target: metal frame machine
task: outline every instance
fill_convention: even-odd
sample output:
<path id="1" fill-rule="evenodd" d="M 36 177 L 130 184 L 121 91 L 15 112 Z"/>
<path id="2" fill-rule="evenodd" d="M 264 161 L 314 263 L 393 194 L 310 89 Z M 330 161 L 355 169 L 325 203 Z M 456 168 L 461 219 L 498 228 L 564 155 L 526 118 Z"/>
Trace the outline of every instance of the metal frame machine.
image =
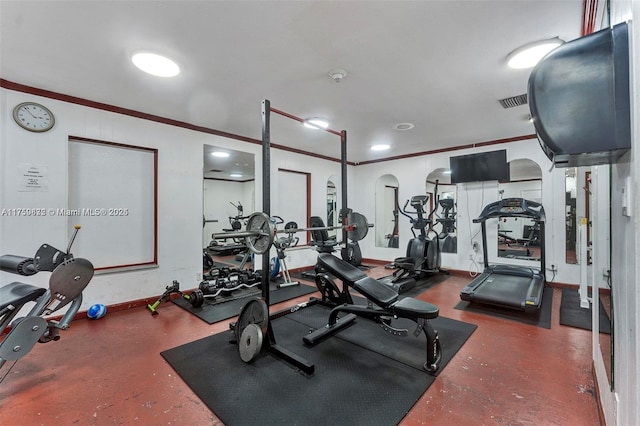
<path id="1" fill-rule="evenodd" d="M 472 221 L 481 224 L 484 264 L 484 271 L 465 287 L 460 294 L 460 298 L 465 301 L 476 302 L 530 312 L 537 312 L 541 306 L 544 287 L 546 282 L 545 275 L 545 211 L 540 203 L 520 198 L 508 198 L 486 205 L 479 217 Z M 499 264 L 489 265 L 488 259 L 486 221 L 491 218 L 517 217 L 533 219 L 539 227 L 540 241 L 540 269 L 524 266 L 505 264 Z"/>

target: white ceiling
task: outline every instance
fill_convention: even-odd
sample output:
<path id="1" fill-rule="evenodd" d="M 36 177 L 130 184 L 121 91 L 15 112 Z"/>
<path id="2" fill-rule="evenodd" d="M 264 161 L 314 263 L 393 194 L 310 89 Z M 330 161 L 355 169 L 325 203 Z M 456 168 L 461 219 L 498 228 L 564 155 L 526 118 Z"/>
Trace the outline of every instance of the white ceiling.
<path id="1" fill-rule="evenodd" d="M 348 130 L 348 161 L 359 162 L 531 134 L 535 131 L 527 120 L 528 106 L 504 109 L 497 100 L 526 93 L 529 70 L 509 70 L 505 64 L 506 54 L 525 43 L 558 36 L 567 41 L 580 37 L 583 0 L 417 1 L 10 1 L 0 1 L 1 78 L 14 82 L 257 139 L 261 138 L 261 101 L 269 98 L 273 107 L 301 117 L 326 116 L 335 130 Z M 274 116 L 271 125 L 272 143 L 337 158 L 340 154 L 339 137 L 329 133 L 305 129 L 296 121 Z M 182 74 L 173 78 L 152 77 L 137 70 L 128 59 L 132 52 L 145 49 L 168 55 L 180 63 Z M 327 75 L 333 68 L 344 68 L 349 74 L 338 84 Z M 392 150 L 376 154 L 368 148 L 379 141 L 392 144 Z M 402 132 L 391 129 L 396 123 L 415 123 L 414 129 Z"/>

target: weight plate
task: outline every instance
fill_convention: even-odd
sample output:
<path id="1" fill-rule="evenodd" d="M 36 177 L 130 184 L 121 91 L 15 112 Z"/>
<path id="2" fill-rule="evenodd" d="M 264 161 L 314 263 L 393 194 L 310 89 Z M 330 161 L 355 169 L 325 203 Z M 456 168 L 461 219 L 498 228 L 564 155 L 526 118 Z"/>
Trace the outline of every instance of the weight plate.
<path id="1" fill-rule="evenodd" d="M 353 226 L 347 233 L 348 238 L 353 241 L 359 241 L 365 238 L 368 232 L 369 225 L 365 216 L 356 212 L 352 212 L 347 215 L 348 226 Z"/>
<path id="2" fill-rule="evenodd" d="M 234 330 L 236 341 L 240 343 L 240 338 L 245 328 L 250 324 L 256 324 L 261 330 L 264 336 L 267 332 L 269 317 L 268 307 L 265 302 L 260 298 L 252 298 L 245 304 L 241 310 Z"/>
<path id="3" fill-rule="evenodd" d="M 199 289 L 194 291 L 189 295 L 189 301 L 191 305 L 195 308 L 200 307 L 204 304 L 204 294 L 202 290 Z"/>
<path id="4" fill-rule="evenodd" d="M 254 360 L 258 357 L 262 349 L 263 339 L 263 333 L 260 327 L 256 324 L 248 324 L 244 329 L 238 342 L 239 346 L 239 351 L 241 359 L 246 363 L 252 362 Z"/>
<path id="5" fill-rule="evenodd" d="M 259 212 L 255 212 L 248 219 L 246 227 L 246 231 L 255 234 L 245 237 L 245 242 L 250 251 L 256 254 L 263 254 L 267 252 L 272 245 L 275 233 L 275 228 L 269 217 L 265 213 Z"/>

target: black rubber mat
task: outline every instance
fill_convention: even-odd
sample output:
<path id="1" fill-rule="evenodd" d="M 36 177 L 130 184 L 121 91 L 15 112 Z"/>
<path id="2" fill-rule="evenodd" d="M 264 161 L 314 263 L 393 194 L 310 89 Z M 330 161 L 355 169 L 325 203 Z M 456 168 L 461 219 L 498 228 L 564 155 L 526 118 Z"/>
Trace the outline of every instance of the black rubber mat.
<path id="1" fill-rule="evenodd" d="M 206 299 L 202 307 L 196 308 L 192 307 L 188 300 L 181 298 L 177 298 L 171 299 L 172 302 L 210 324 L 230 318 L 239 315 L 241 309 L 246 302 L 248 297 L 260 295 L 261 291 L 257 286 L 253 288 L 237 290 L 228 296 L 218 296 L 214 302 Z M 277 283 L 271 283 L 270 303 L 275 304 L 304 295 L 313 293 L 317 291 L 316 287 L 303 284 L 277 289 Z"/>
<path id="2" fill-rule="evenodd" d="M 291 278 L 294 280 L 304 280 L 312 282 L 314 282 L 315 278 L 313 277 L 308 277 L 303 275 L 304 272 L 309 272 L 313 273 L 314 272 L 314 268 L 312 267 L 310 268 L 306 268 L 299 270 L 290 273 Z M 335 277 L 331 274 L 326 273 L 331 279 L 335 279 Z"/>
<path id="3" fill-rule="evenodd" d="M 316 305 L 275 320 L 272 324 L 278 344 L 315 364 L 315 374 L 308 376 L 298 371 L 288 364 L 270 355 L 263 355 L 251 364 L 241 362 L 236 346 L 228 343 L 230 332 L 221 333 L 166 351 L 161 354 L 205 404 L 227 425 L 273 425 L 280 424 L 313 425 L 395 425 L 401 420 L 434 380 L 433 376 L 393 358 L 393 352 L 403 352 L 395 344 L 400 340 L 406 340 L 412 352 L 419 353 L 412 364 L 420 364 L 425 356 L 425 340 L 411 337 L 397 337 L 385 332 L 371 322 L 359 319 L 348 329 L 312 347 L 305 346 L 301 339 L 309 330 L 308 322 L 326 322 L 327 309 Z M 431 323 L 440 331 L 440 338 L 445 349 L 443 368 L 476 328 L 472 325 L 445 318 L 438 318 Z M 359 334 L 358 339 L 367 341 L 372 345 L 394 350 L 381 354 L 349 340 L 351 333 Z"/>
<path id="4" fill-rule="evenodd" d="M 485 304 L 465 301 L 459 302 L 455 307 L 455 309 L 484 314 L 549 329 L 551 328 L 551 320 L 553 293 L 553 288 L 547 287 L 543 289 L 542 303 L 540 309 L 534 313 L 527 313 L 522 311 Z"/>
<path id="5" fill-rule="evenodd" d="M 579 294 L 577 290 L 571 289 L 562 289 L 562 295 L 560 309 L 560 324 L 588 330 L 592 330 L 592 305 L 588 308 L 581 308 Z M 601 303 L 599 305 L 599 329 L 600 333 L 611 334 L 610 320 Z"/>
<path id="6" fill-rule="evenodd" d="M 415 297 L 421 294 L 427 290 L 440 283 L 446 280 L 449 276 L 443 273 L 439 273 L 418 279 L 416 283 L 416 286 L 400 294 L 403 297 Z"/>

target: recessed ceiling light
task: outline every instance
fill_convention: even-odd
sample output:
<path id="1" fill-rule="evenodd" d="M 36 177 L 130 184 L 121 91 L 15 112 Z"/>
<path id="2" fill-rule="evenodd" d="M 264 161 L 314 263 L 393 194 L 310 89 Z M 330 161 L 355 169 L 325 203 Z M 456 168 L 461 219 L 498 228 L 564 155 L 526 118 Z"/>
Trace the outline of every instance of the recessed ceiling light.
<path id="1" fill-rule="evenodd" d="M 543 40 L 527 44 L 516 49 L 507 55 L 507 65 L 512 68 L 517 69 L 524 69 L 533 67 L 548 53 L 565 42 L 557 37 L 552 39 Z"/>
<path id="2" fill-rule="evenodd" d="M 393 128 L 394 130 L 403 131 L 409 130 L 414 128 L 416 126 L 412 123 L 399 123 L 393 126 Z"/>
<path id="3" fill-rule="evenodd" d="M 172 77 L 178 75 L 180 71 L 179 67 L 175 62 L 168 58 L 160 55 L 148 52 L 139 52 L 132 55 L 131 59 L 135 66 L 141 70 L 152 75 L 162 77 Z"/>
<path id="4" fill-rule="evenodd" d="M 243 176 L 242 174 L 236 173 L 232 173 L 231 172 L 230 177 L 237 178 L 239 178 Z"/>
<path id="5" fill-rule="evenodd" d="M 303 122 L 303 125 L 308 128 L 317 129 L 327 129 L 329 124 L 328 121 L 322 118 L 317 117 L 313 117 L 308 119 Z"/>
<path id="6" fill-rule="evenodd" d="M 230 154 L 226 152 L 218 151 L 213 151 L 215 152 L 211 152 L 211 155 L 215 157 L 222 158 L 226 158 L 230 156 Z"/>
<path id="7" fill-rule="evenodd" d="M 390 146 L 389 144 L 378 144 L 371 146 L 370 150 L 371 149 L 373 151 L 382 151 L 387 150 L 391 147 Z"/>

